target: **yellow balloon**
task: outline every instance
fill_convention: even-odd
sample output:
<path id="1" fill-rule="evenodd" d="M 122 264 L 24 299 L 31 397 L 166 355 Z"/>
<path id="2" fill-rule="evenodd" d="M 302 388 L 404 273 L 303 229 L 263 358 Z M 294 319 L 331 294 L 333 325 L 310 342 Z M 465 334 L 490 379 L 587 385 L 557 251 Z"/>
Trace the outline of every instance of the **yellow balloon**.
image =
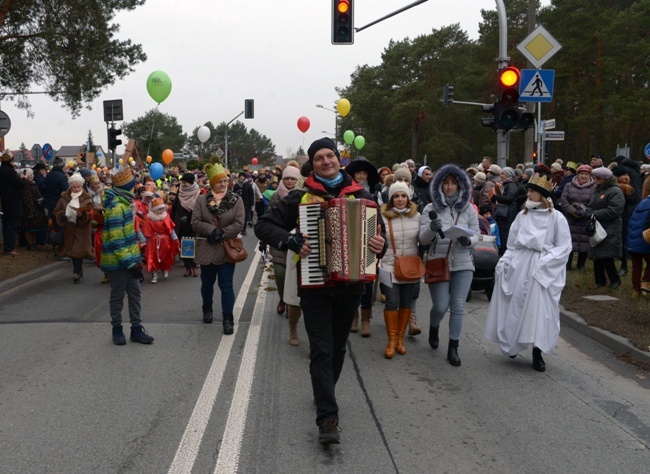
<path id="1" fill-rule="evenodd" d="M 134 162 L 134 158 L 133 157 L 129 157 L 129 161 L 132 162 Z"/>
<path id="2" fill-rule="evenodd" d="M 69 163 L 69 167 L 72 167 L 70 168 L 74 167 L 75 162 L 74 161 L 70 161 Z"/>
<path id="3" fill-rule="evenodd" d="M 343 98 L 337 102 L 337 109 L 340 115 L 343 117 L 347 116 L 350 111 L 351 107 L 350 103 L 347 99 Z"/>
<path id="4" fill-rule="evenodd" d="M 120 157 L 119 162 L 120 165 L 123 164 L 123 159 L 121 158 Z"/>
<path id="5" fill-rule="evenodd" d="M 92 168 L 94 171 L 97 167 L 97 165 L 95 164 L 93 164 Z"/>

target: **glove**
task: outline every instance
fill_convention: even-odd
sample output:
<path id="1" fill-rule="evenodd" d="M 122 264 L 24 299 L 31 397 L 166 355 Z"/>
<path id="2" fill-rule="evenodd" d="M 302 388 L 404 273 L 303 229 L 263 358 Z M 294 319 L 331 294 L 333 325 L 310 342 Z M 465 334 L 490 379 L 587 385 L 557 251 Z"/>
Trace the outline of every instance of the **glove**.
<path id="1" fill-rule="evenodd" d="M 584 212 L 584 216 L 589 219 L 590 218 L 591 218 L 594 212 L 591 208 L 586 208 Z"/>
<path id="2" fill-rule="evenodd" d="M 262 242 L 260 242 L 258 248 L 261 253 L 265 253 L 266 249 L 266 244 Z"/>
<path id="3" fill-rule="evenodd" d="M 494 194 L 490 197 L 490 202 L 492 203 L 496 203 L 497 200 L 496 199 L 497 194 L 496 193 Z"/>
<path id="4" fill-rule="evenodd" d="M 294 253 L 299 254 L 305 242 L 305 238 L 300 234 L 290 234 L 287 238 L 283 243 L 283 250 L 288 249 L 292 250 Z"/>
<path id="5" fill-rule="evenodd" d="M 224 232 L 223 229 L 217 228 L 215 228 L 207 239 L 209 243 L 214 244 L 218 243 L 219 241 L 223 240 L 224 236 Z"/>
<path id="6" fill-rule="evenodd" d="M 135 265 L 131 266 L 128 270 L 132 277 L 140 282 L 144 282 L 144 276 L 142 270 L 139 265 L 135 264 Z"/>
<path id="7" fill-rule="evenodd" d="M 442 223 L 440 219 L 432 219 L 430 223 L 430 229 L 435 232 L 436 232 L 441 229 L 442 229 Z"/>
<path id="8" fill-rule="evenodd" d="M 471 241 L 470 238 L 463 236 L 461 236 L 457 238 L 458 243 L 462 246 L 467 247 L 471 245 Z"/>

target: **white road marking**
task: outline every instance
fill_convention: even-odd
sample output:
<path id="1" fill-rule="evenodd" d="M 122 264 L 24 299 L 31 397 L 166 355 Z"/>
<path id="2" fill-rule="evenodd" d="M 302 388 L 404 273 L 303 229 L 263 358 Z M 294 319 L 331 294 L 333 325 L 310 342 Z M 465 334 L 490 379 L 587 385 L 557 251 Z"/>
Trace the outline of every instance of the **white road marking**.
<path id="1" fill-rule="evenodd" d="M 268 282 L 268 271 L 263 273 L 245 345 L 242 356 L 241 363 L 226 426 L 215 469 L 215 474 L 224 473 L 233 473 L 237 472 L 241 447 L 245 426 L 255 368 L 261 330 L 262 319 L 267 292 L 265 289 Z"/>
<path id="2" fill-rule="evenodd" d="M 191 472 L 197 457 L 202 439 L 212 411 L 233 346 L 238 329 L 238 322 L 253 279 L 258 269 L 258 264 L 261 253 L 257 250 L 254 255 L 248 272 L 238 294 L 233 311 L 234 315 L 235 326 L 233 335 L 222 338 L 195 406 L 168 472 L 176 474 Z M 266 293 L 264 290 L 259 293 Z"/>

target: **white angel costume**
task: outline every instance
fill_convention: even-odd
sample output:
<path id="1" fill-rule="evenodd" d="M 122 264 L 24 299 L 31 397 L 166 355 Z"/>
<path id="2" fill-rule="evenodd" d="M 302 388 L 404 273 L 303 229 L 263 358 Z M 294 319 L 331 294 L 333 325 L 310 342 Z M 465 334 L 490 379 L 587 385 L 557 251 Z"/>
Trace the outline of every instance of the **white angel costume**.
<path id="1" fill-rule="evenodd" d="M 518 214 L 510 229 L 506 251 L 497 264 L 495 271 L 495 285 L 485 326 L 484 335 L 488 340 L 498 343 L 503 353 L 510 356 L 514 356 L 526 349 L 530 343 L 545 353 L 550 352 L 556 344 L 560 329 L 559 307 L 560 297 L 566 281 L 566 262 L 572 247 L 569 226 L 564 216 L 556 210 L 549 213 L 548 209 L 537 207 Z"/>

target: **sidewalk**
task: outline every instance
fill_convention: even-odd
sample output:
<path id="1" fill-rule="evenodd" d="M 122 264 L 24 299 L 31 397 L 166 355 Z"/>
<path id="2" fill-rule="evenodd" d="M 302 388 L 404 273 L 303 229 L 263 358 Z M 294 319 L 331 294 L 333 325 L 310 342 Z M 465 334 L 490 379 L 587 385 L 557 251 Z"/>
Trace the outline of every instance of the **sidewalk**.
<path id="1" fill-rule="evenodd" d="M 624 354 L 626 353 L 635 359 L 646 364 L 650 364 L 650 352 L 646 352 L 638 349 L 631 344 L 627 339 L 612 333 L 596 327 L 590 326 L 577 314 L 566 310 L 560 305 L 560 316 L 561 324 L 578 331 L 616 352 Z M 10 279 L 0 282 L 0 295 L 25 283 L 39 278 L 66 266 L 66 262 L 54 262 Z"/>

